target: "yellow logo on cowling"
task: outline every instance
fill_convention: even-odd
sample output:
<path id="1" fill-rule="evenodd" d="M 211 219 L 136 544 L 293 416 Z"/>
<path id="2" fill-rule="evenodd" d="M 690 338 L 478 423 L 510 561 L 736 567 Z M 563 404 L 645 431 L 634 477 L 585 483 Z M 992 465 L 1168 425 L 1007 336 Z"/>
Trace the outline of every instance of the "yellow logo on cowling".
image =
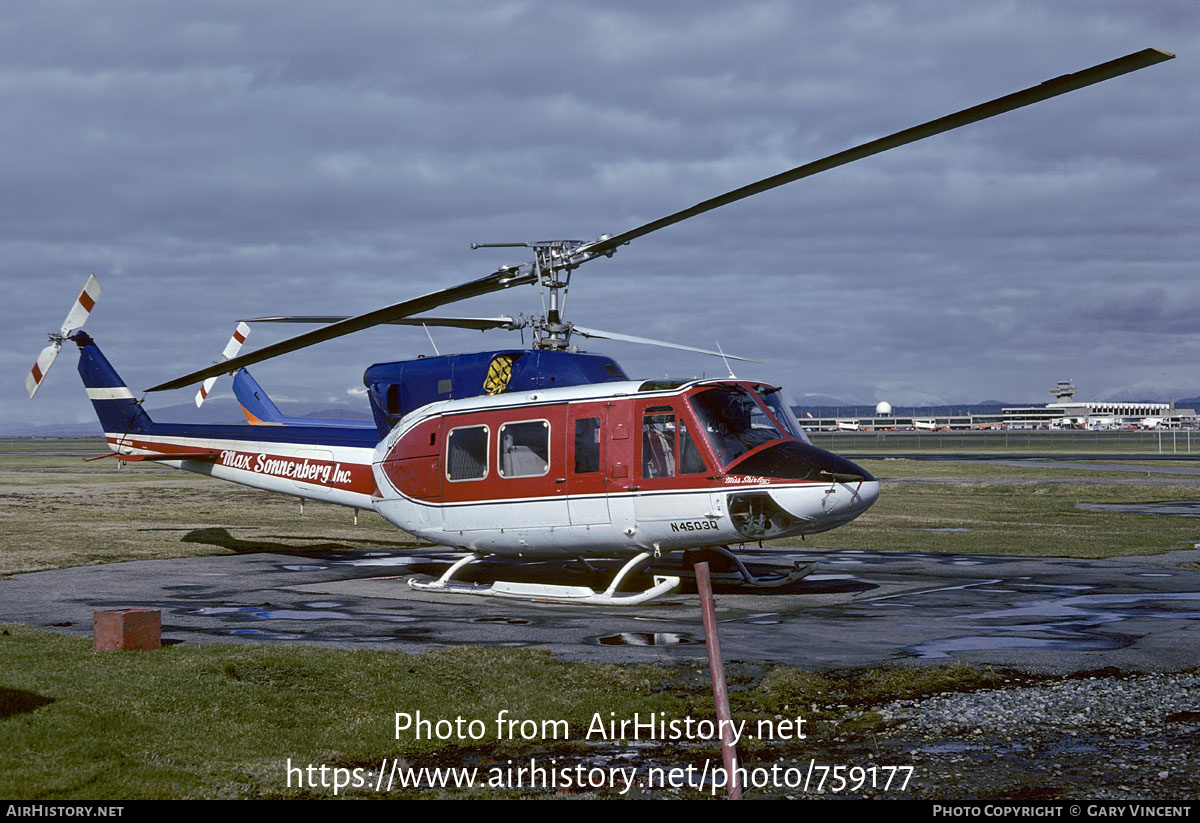
<path id="1" fill-rule="evenodd" d="M 483 386 L 483 394 L 488 395 L 496 395 L 505 391 L 511 378 L 512 365 L 515 359 L 515 355 L 498 355 L 491 362 Z"/>

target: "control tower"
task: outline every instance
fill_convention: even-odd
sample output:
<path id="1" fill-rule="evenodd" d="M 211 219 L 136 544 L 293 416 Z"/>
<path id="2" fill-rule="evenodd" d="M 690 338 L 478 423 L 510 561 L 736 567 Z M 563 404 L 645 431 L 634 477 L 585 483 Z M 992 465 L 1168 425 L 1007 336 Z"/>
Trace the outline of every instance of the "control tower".
<path id="1" fill-rule="evenodd" d="M 1048 392 L 1055 397 L 1057 403 L 1070 403 L 1072 400 L 1077 390 L 1070 380 L 1058 381 L 1057 385 Z"/>

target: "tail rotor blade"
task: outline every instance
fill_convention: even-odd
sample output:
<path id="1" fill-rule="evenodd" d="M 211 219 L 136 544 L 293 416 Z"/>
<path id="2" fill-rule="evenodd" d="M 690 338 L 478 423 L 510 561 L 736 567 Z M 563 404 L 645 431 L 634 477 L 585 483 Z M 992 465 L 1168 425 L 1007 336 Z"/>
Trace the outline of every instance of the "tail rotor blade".
<path id="1" fill-rule="evenodd" d="M 25 386 L 28 397 L 33 398 L 62 347 L 61 341 L 55 341 L 42 350 L 29 374 L 25 377 Z"/>
<path id="2" fill-rule="evenodd" d="M 25 386 L 28 397 L 32 400 L 50 368 L 61 350 L 63 341 L 84 325 L 101 292 L 101 287 L 97 278 L 92 273 L 65 319 L 58 334 L 50 334 L 51 343 L 41 351 L 25 381 Z"/>
<path id="3" fill-rule="evenodd" d="M 250 327 L 244 322 L 239 322 L 233 334 L 222 352 L 222 361 L 227 361 L 237 355 L 250 331 Z M 219 376 L 214 376 L 205 380 L 195 396 L 195 401 L 197 408 L 201 407 Z"/>
<path id="4" fill-rule="evenodd" d="M 83 326 L 101 293 L 101 286 L 93 273 L 88 279 L 86 284 L 66 318 L 62 326 L 60 334 L 64 337 Z"/>

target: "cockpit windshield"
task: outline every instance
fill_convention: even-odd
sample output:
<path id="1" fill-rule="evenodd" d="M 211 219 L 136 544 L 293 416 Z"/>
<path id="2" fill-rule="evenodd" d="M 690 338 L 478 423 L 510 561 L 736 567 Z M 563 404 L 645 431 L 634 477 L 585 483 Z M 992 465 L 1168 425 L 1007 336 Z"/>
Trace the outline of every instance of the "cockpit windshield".
<path id="1" fill-rule="evenodd" d="M 723 467 L 755 448 L 786 436 L 775 423 L 751 393 L 741 386 L 716 386 L 696 394 L 690 399 L 690 403 L 698 418 L 703 432 Z"/>
<path id="2" fill-rule="evenodd" d="M 805 442 L 810 442 L 791 410 L 783 401 L 778 387 L 759 386 L 755 389 L 760 398 L 768 407 L 778 423 L 790 435 Z"/>

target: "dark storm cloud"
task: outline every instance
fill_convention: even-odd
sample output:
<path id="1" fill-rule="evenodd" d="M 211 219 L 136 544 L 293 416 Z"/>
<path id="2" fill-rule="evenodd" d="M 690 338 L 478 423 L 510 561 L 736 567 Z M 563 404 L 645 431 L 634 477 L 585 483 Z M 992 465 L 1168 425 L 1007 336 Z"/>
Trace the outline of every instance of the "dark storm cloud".
<path id="1" fill-rule="evenodd" d="M 1037 397 L 1066 369 L 1078 384 L 1144 386 L 1142 351 L 1200 382 L 1183 311 L 1196 305 L 1197 178 L 1196 4 L 1182 0 L 1143 4 L 1081 0 L 1057 3 L 483 3 L 94 3 L 46 2 L 9 8 L 0 26 L 0 145 L 0 247 L 10 299 L 1 310 L 8 389 L 0 397 L 2 419 L 89 414 L 67 365 L 59 365 L 36 405 L 20 396 L 20 379 L 89 270 L 107 289 L 89 326 L 132 386 L 146 386 L 212 360 L 237 317 L 268 313 L 359 312 L 471 278 L 521 257 L 510 250 L 470 252 L 468 242 L 590 237 L 620 231 L 752 180 L 950 111 L 1152 45 L 1180 53 L 1173 62 L 786 187 L 650 236 L 578 272 L 567 307 L 580 324 L 732 350 L 769 361 L 746 372 L 787 384 L 795 398 L 813 390 L 858 399 Z M 368 362 L 428 351 L 423 334 L 381 329 L 259 367 L 260 380 L 345 392 Z M 721 372 L 720 363 L 606 343 L 633 374 Z M 462 313 L 537 312 L 536 294 L 529 290 L 456 307 Z M 508 344 L 505 339 L 443 330 L 436 335 L 442 350 Z M 253 345 L 283 336 L 261 326 Z M 1118 339 L 1135 333 L 1139 344 L 1132 354 Z"/>
<path id="2" fill-rule="evenodd" d="M 1200 315 L 1200 301 L 1195 294 L 1172 295 L 1162 288 L 1141 289 L 1131 286 L 1114 288 L 1110 294 L 1087 301 L 1079 313 L 1080 325 L 1088 324 L 1095 330 L 1107 333 L 1130 333 L 1155 338 L 1165 335 L 1197 335 L 1197 319 Z"/>

